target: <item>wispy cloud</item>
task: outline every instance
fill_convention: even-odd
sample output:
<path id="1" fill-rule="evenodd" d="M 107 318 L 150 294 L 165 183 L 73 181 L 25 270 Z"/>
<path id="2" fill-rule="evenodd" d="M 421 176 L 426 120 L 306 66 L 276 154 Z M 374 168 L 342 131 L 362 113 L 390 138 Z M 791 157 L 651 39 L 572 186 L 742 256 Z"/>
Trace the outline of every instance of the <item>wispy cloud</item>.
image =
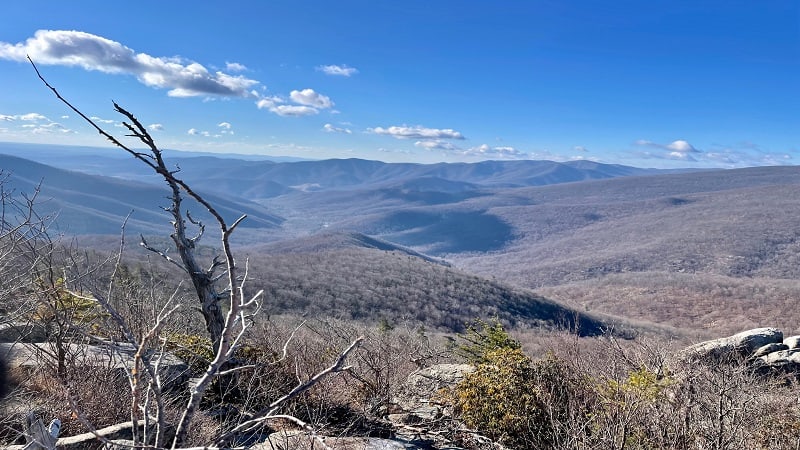
<path id="1" fill-rule="evenodd" d="M 661 144 L 645 140 L 640 140 L 633 143 L 637 146 L 649 149 L 637 152 L 637 156 L 648 159 L 657 159 L 679 161 L 715 167 L 728 167 L 732 168 L 739 167 L 782 165 L 792 164 L 793 160 L 791 153 L 771 151 L 751 142 L 743 142 L 732 144 L 712 144 L 703 150 L 699 149 L 685 140 L 678 140 L 665 144 Z"/>
<path id="2" fill-rule="evenodd" d="M 0 121 L 11 123 L 12 128 L 4 128 L 4 132 L 11 132 L 13 128 L 18 132 L 24 133 L 41 134 L 59 133 L 66 134 L 75 132 L 58 122 L 53 121 L 44 115 L 39 113 L 32 112 L 30 113 L 18 114 L 14 115 L 0 114 Z M 13 125 L 16 122 L 16 126 Z"/>
<path id="3" fill-rule="evenodd" d="M 452 129 L 440 129 L 428 128 L 421 126 L 404 126 L 391 126 L 387 128 L 380 127 L 370 128 L 366 131 L 375 134 L 391 136 L 398 139 L 422 139 L 426 140 L 447 139 L 452 139 L 461 140 L 465 139 L 461 133 Z"/>
<path id="4" fill-rule="evenodd" d="M 232 72 L 242 72 L 247 70 L 246 66 L 242 64 L 234 62 L 226 62 L 226 70 Z"/>
<path id="5" fill-rule="evenodd" d="M 468 156 L 474 156 L 498 159 L 527 159 L 528 154 L 510 146 L 491 146 L 487 144 L 482 144 L 482 145 L 470 148 L 461 153 Z"/>
<path id="6" fill-rule="evenodd" d="M 346 65 L 323 65 L 316 68 L 316 69 L 328 75 L 349 77 L 358 73 L 359 72 L 356 68 L 350 67 Z"/>
<path id="7" fill-rule="evenodd" d="M 327 123 L 323 126 L 323 130 L 327 132 L 343 133 L 348 134 L 352 134 L 352 131 L 350 129 L 342 127 L 337 127 L 329 123 Z"/>
<path id="8" fill-rule="evenodd" d="M 116 121 L 112 119 L 104 119 L 97 116 L 91 116 L 90 119 L 95 122 L 103 123 L 108 124 L 114 124 Z"/>
<path id="9" fill-rule="evenodd" d="M 25 61 L 28 54 L 37 64 L 71 66 L 77 66 L 87 70 L 99 71 L 112 74 L 132 74 L 142 83 L 150 87 L 169 90 L 167 95 L 176 97 L 210 96 L 233 97 L 252 97 L 251 88 L 261 83 L 240 75 L 231 75 L 220 71 L 211 72 L 199 63 L 177 57 L 156 57 L 143 53 L 138 53 L 118 42 L 96 35 L 79 31 L 55 30 L 40 30 L 24 42 L 16 43 L 0 42 L 0 58 L 18 61 Z"/>
<path id="10" fill-rule="evenodd" d="M 162 131 L 165 129 L 164 128 L 163 124 L 157 123 L 152 124 L 148 125 L 148 129 L 152 131 Z"/>
<path id="11" fill-rule="evenodd" d="M 743 142 L 732 145 L 714 145 L 701 155 L 704 159 L 717 164 L 722 164 L 728 167 L 766 166 L 777 165 L 787 165 L 792 164 L 793 158 L 791 154 L 787 152 L 775 152 L 763 149 L 761 146 L 748 142 Z"/>
<path id="12" fill-rule="evenodd" d="M 281 116 L 288 116 L 299 117 L 304 116 L 315 115 L 319 113 L 319 110 L 315 108 L 310 106 L 296 105 L 285 105 L 277 105 L 270 108 L 270 111 Z"/>

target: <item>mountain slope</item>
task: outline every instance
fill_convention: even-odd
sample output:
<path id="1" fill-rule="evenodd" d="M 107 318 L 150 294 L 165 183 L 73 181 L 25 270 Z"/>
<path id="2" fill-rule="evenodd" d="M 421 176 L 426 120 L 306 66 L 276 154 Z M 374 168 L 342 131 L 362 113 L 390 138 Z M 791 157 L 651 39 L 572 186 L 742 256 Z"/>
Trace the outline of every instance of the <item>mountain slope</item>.
<path id="1" fill-rule="evenodd" d="M 589 337 L 612 327 L 612 320 L 584 313 L 524 290 L 467 274 L 402 252 L 344 245 L 337 249 L 306 252 L 274 253 L 252 250 L 248 252 L 251 281 L 247 284 L 253 289 L 265 289 L 264 312 L 268 314 L 298 313 L 372 322 L 385 318 L 395 323 L 408 321 L 441 330 L 462 331 L 465 324 L 476 318 L 497 317 L 511 327 L 569 328 Z"/>
<path id="2" fill-rule="evenodd" d="M 258 246 L 248 246 L 249 251 L 261 253 L 277 254 L 298 253 L 308 253 L 327 252 L 347 249 L 362 248 L 401 253 L 435 263 L 445 265 L 449 265 L 445 261 L 430 257 L 406 247 L 400 246 L 384 240 L 374 238 L 361 233 L 353 232 L 323 232 L 314 235 L 301 238 L 289 239 Z"/>
<path id="3" fill-rule="evenodd" d="M 10 176 L 3 187 L 17 192 L 31 194 L 40 186 L 37 209 L 40 214 L 57 216 L 56 226 L 62 231 L 71 234 L 119 234 L 121 226 L 130 212 L 127 227 L 128 232 L 151 234 L 168 234 L 171 227 L 166 213 L 159 207 L 168 205 L 168 190 L 163 186 L 128 181 L 62 170 L 13 156 L 0 155 L 0 167 Z M 243 228 L 257 229 L 261 228 L 274 229 L 281 224 L 282 218 L 268 212 L 263 206 L 244 200 L 228 198 L 213 194 L 201 193 L 231 222 L 242 214 L 248 214 L 248 219 L 241 224 Z M 190 209 L 197 218 L 208 223 L 212 217 L 198 204 L 188 198 L 185 207 Z"/>
<path id="4" fill-rule="evenodd" d="M 608 273 L 655 270 L 664 271 L 707 272 L 732 276 L 800 277 L 800 266 L 788 263 L 788 256 L 800 249 L 800 218 L 794 198 L 800 187 L 800 167 L 769 167 L 673 175 L 627 178 L 503 192 L 497 196 L 512 196 L 518 203 L 486 208 L 487 212 L 506 222 L 516 232 L 514 241 L 497 254 L 452 257 L 463 267 L 527 286 L 555 284 L 600 276 Z"/>

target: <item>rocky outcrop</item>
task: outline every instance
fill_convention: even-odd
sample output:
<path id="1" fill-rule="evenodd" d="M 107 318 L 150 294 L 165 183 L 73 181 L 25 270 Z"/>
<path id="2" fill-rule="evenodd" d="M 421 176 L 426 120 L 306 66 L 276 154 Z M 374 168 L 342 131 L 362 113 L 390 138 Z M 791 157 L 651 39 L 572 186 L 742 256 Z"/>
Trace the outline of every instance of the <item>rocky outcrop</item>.
<path id="1" fill-rule="evenodd" d="M 471 448 L 498 450 L 502 447 L 477 434 L 471 434 L 463 429 L 452 416 L 452 411 L 443 402 L 443 392 L 461 382 L 465 375 L 473 371 L 474 366 L 463 364 L 440 364 L 418 370 L 409 375 L 393 397 L 390 412 L 387 417 L 392 431 L 392 438 L 313 436 L 303 431 L 283 431 L 271 434 L 266 442 L 256 445 L 253 449 L 272 450 L 307 449 L 312 450 L 325 448 L 322 444 L 334 450 L 405 450 L 458 449 L 452 445 L 456 429 L 460 440 L 472 442 Z"/>
<path id="2" fill-rule="evenodd" d="M 726 337 L 703 342 L 690 346 L 679 353 L 678 358 L 687 361 L 724 361 L 751 357 L 757 350 L 767 345 L 775 343 L 783 343 L 783 333 L 776 328 L 757 328 Z"/>
<path id="3" fill-rule="evenodd" d="M 763 372 L 793 373 L 800 375 L 800 349 L 793 349 L 791 350 L 781 350 L 764 355 L 759 357 L 754 360 L 754 364 Z"/>
<path id="4" fill-rule="evenodd" d="M 731 336 L 698 343 L 685 349 L 678 354 L 678 361 L 684 363 L 701 363 L 740 362 L 747 364 L 756 372 L 765 375 L 789 375 L 800 379 L 800 336 L 792 336 L 784 339 L 781 331 L 775 328 L 759 328 L 742 332 Z"/>

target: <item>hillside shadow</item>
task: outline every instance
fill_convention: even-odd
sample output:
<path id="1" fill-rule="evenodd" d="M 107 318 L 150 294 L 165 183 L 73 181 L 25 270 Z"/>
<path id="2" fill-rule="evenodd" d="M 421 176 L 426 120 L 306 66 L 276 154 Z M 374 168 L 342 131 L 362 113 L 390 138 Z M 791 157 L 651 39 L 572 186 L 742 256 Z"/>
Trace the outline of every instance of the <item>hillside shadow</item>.
<path id="1" fill-rule="evenodd" d="M 488 195 L 485 193 L 473 191 L 463 192 L 416 191 L 396 189 L 384 189 L 379 191 L 385 199 L 401 200 L 405 202 L 429 206 L 443 204 L 456 203 L 473 198 Z"/>
<path id="2" fill-rule="evenodd" d="M 400 211 L 386 216 L 378 224 L 374 224 L 371 234 L 379 234 L 387 240 L 411 247 L 425 247 L 428 254 L 434 254 L 473 252 L 487 252 L 501 249 L 514 238 L 512 227 L 496 216 L 479 211 L 465 212 L 448 212 L 440 213 L 409 211 Z"/>

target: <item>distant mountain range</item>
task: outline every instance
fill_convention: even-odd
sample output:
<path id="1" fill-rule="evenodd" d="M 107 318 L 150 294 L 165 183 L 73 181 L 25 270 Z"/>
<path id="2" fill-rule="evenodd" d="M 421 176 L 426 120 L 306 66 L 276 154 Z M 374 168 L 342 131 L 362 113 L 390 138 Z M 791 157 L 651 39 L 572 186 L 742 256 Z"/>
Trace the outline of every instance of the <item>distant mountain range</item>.
<path id="1" fill-rule="evenodd" d="M 402 222 L 408 214 L 400 211 L 411 206 L 453 204 L 477 197 L 492 196 L 499 189 L 658 173 L 654 170 L 586 162 L 557 163 L 548 161 L 489 161 L 472 164 L 393 164 L 355 159 L 339 160 L 281 162 L 213 156 L 187 156 L 179 152 L 166 152 L 170 164 L 180 170 L 178 175 L 220 207 L 230 220 L 245 212 L 249 217 L 244 226 L 252 229 L 267 228 L 271 233 L 249 233 L 246 242 L 265 241 L 308 234 L 329 226 L 326 213 L 311 204 L 336 205 L 337 210 L 330 218 L 344 217 L 354 224 L 354 218 L 388 208 L 400 215 L 383 219 L 367 218 L 361 229 L 380 235 L 386 220 Z M 24 144 L 0 143 L 0 151 L 26 156 L 0 155 L 0 167 L 13 175 L 13 186 L 22 192 L 32 192 L 36 185 L 42 183 L 43 212 L 58 214 L 57 227 L 69 234 L 100 234 L 117 233 L 126 216 L 133 211 L 127 225 L 129 232 L 167 233 L 169 225 L 161 206 L 166 206 L 166 191 L 162 181 L 146 167 L 125 153 L 115 149 Z M 306 221 L 293 221 L 290 226 L 278 228 L 284 221 L 282 214 L 304 218 L 303 203 L 315 210 Z M 423 222 L 438 221 L 437 216 L 424 215 Z M 460 219 L 478 220 L 480 215 L 471 214 Z M 406 239 L 412 246 L 414 239 Z"/>
<path id="2" fill-rule="evenodd" d="M 533 186 L 626 176 L 665 173 L 671 171 L 594 163 L 589 161 L 558 162 L 525 160 L 515 161 L 486 161 L 475 163 L 448 163 L 432 164 L 388 163 L 356 159 L 335 159 L 316 161 L 288 161 L 286 157 L 280 158 L 164 151 L 168 163 L 181 170 L 181 176 L 198 189 L 212 188 L 215 193 L 250 199 L 262 199 L 297 191 L 302 192 L 384 187 L 429 192 L 474 190 L 477 186 L 499 188 Z M 141 181 L 161 182 L 149 169 L 119 149 L 7 143 L 0 142 L 0 153 L 15 156 L 60 168 L 85 173 Z"/>
<path id="3" fill-rule="evenodd" d="M 231 218 L 247 213 L 238 243 L 269 255 L 327 254 L 360 248 L 403 253 L 415 259 L 449 263 L 456 268 L 524 288 L 540 289 L 550 296 L 601 311 L 680 327 L 726 329 L 737 324 L 770 325 L 789 320 L 800 323 L 800 315 L 783 300 L 800 294 L 800 246 L 800 215 L 796 199 L 800 190 L 800 167 L 773 167 L 704 171 L 662 171 L 586 162 L 492 161 L 470 164 L 391 164 L 357 159 L 289 162 L 257 161 L 205 156 L 171 160 L 181 169 L 179 174 Z M 124 156 L 87 155 L 84 162 L 65 153 L 58 168 L 10 156 L 0 156 L 0 168 L 11 175 L 5 186 L 29 193 L 41 182 L 40 208 L 58 215 L 57 226 L 68 234 L 118 234 L 126 215 L 132 211 L 127 230 L 165 237 L 171 228 L 161 206 L 167 206 L 166 191 L 161 182 Z M 735 299 L 741 319 L 731 321 L 709 313 L 727 299 Z M 732 287 L 726 297 L 710 287 L 722 281 Z M 765 285 L 781 286 L 779 295 L 765 296 Z M 650 301 L 621 303 L 632 292 Z M 186 205 L 199 216 L 198 205 Z M 713 305 L 704 301 L 708 297 L 719 299 Z"/>

